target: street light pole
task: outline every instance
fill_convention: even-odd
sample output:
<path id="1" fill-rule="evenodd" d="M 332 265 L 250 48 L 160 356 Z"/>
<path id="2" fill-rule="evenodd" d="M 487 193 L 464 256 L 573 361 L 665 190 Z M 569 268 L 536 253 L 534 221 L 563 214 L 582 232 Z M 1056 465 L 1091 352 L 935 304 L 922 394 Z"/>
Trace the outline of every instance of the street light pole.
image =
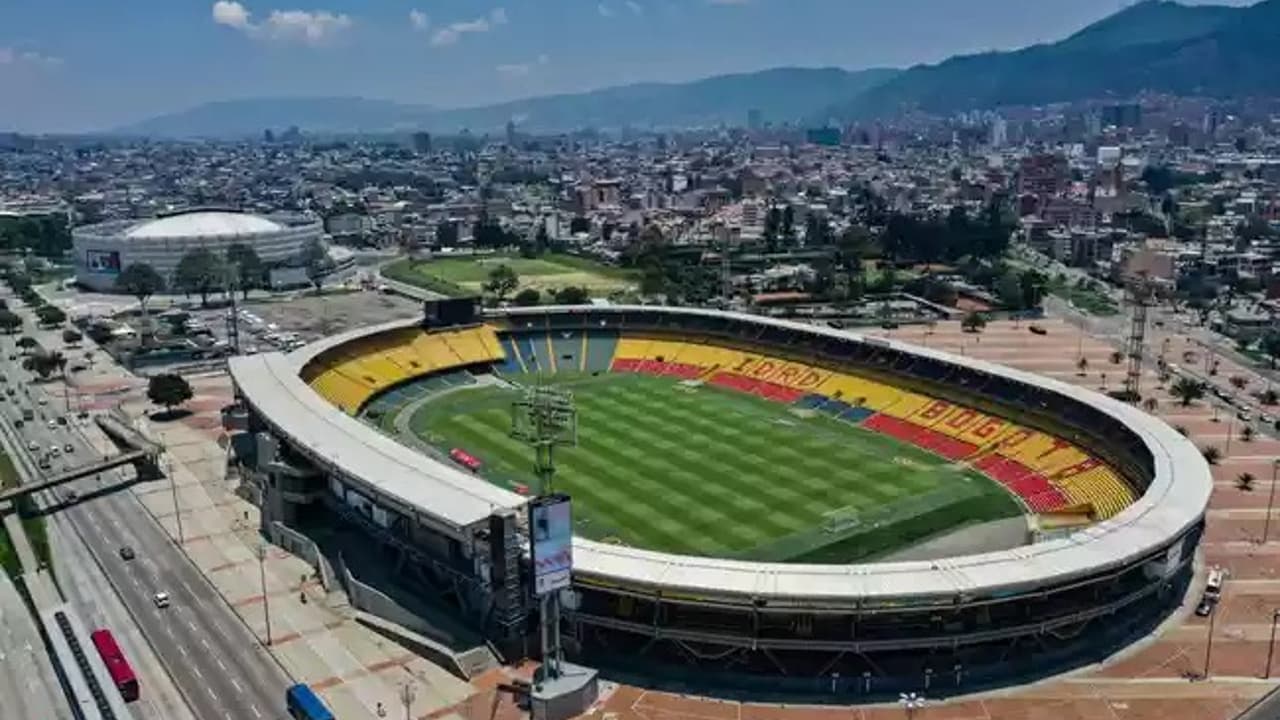
<path id="1" fill-rule="evenodd" d="M 1264 523 L 1264 532 L 1262 542 L 1264 544 L 1268 541 L 1269 533 L 1269 529 L 1275 496 L 1275 490 L 1277 478 L 1277 470 L 1280 470 L 1280 460 L 1274 460 L 1272 468 L 1271 481 L 1266 517 Z"/>
<path id="2" fill-rule="evenodd" d="M 1280 609 L 1273 611 L 1273 621 L 1272 621 L 1264 679 L 1269 679 L 1271 674 L 1277 627 L 1277 622 L 1280 621 Z"/>
<path id="3" fill-rule="evenodd" d="M 267 553 L 267 547 L 265 543 L 259 543 L 257 550 L 257 555 L 260 567 L 260 576 L 264 610 L 266 641 L 266 645 L 272 645 L 272 640 L 269 607 L 269 600 L 267 592 L 265 577 L 265 560 Z"/>
<path id="4" fill-rule="evenodd" d="M 1209 617 L 1208 634 L 1204 663 L 1204 668 L 1202 676 L 1204 679 L 1208 679 L 1210 675 L 1210 664 L 1216 620 L 1216 608 L 1211 610 Z"/>
<path id="5" fill-rule="evenodd" d="M 404 716 L 405 720 L 411 720 L 411 707 L 415 697 L 414 687 L 406 682 L 400 689 L 400 698 L 404 708 Z"/>
<path id="6" fill-rule="evenodd" d="M 176 477 L 173 468 L 172 459 L 166 458 L 166 472 L 169 477 L 171 485 L 171 491 L 174 508 L 174 515 L 176 523 L 177 541 L 180 546 L 183 544 L 184 540 L 180 508 L 176 485 Z"/>

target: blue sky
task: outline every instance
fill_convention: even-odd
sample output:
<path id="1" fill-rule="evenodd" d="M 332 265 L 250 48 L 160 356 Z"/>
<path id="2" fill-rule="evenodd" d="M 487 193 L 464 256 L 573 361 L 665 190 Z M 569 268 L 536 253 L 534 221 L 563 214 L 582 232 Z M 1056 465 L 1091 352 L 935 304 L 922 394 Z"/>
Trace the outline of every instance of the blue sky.
<path id="1" fill-rule="evenodd" d="M 356 95 L 446 106 L 474 105 L 525 96 L 652 80 L 671 81 L 784 65 L 862 67 L 899 66 L 935 61 L 956 53 L 1007 48 L 1056 39 L 1124 6 L 1123 0 L 218 0 L 13 0 L 0 4 L 0 130 L 65 131 L 103 129 L 212 100 L 279 95 Z"/>

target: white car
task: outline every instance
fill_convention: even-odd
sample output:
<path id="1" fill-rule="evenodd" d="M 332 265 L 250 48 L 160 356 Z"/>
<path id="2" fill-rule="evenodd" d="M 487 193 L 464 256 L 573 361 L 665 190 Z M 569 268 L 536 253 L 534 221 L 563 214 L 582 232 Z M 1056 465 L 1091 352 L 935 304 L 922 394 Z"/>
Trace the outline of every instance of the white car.
<path id="1" fill-rule="evenodd" d="M 36 441 L 33 440 L 28 443 L 28 451 L 36 452 L 40 450 L 40 444 Z"/>
<path id="2" fill-rule="evenodd" d="M 38 400 L 38 404 L 44 406 L 42 405 L 46 405 L 48 401 L 46 397 L 41 396 Z"/>
<path id="3" fill-rule="evenodd" d="M 161 609 L 169 607 L 170 603 L 170 597 L 167 592 L 160 591 L 162 592 L 156 592 L 153 596 L 153 601 L 157 608 L 161 608 Z"/>

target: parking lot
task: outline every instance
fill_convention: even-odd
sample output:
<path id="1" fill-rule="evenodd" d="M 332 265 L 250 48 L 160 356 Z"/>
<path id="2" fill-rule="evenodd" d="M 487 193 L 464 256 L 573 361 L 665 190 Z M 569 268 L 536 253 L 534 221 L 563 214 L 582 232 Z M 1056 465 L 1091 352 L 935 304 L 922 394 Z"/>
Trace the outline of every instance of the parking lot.
<path id="1" fill-rule="evenodd" d="M 245 352 L 258 352 L 273 349 L 287 349 L 350 329 L 383 323 L 391 320 L 412 318 L 422 314 L 419 303 L 399 296 L 369 291 L 357 291 L 321 295 L 299 294 L 271 300 L 255 301 L 238 309 L 241 348 Z M 206 320 L 209 326 L 222 335 L 226 333 L 224 309 L 212 313 L 213 317 Z"/>

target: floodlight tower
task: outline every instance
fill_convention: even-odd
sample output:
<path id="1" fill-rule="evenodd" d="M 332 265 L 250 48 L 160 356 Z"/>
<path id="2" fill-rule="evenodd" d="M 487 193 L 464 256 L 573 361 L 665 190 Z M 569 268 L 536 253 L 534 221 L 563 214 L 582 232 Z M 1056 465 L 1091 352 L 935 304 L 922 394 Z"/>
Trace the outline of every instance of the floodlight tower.
<path id="1" fill-rule="evenodd" d="M 547 568 L 562 563 L 571 563 L 571 522 L 566 514 L 563 540 L 565 557 L 544 559 L 540 556 L 546 552 L 555 553 L 555 539 L 548 536 L 553 530 L 548 524 L 549 506 L 559 503 L 567 514 L 569 510 L 568 496 L 553 495 L 554 449 L 558 446 L 574 446 L 577 441 L 577 419 L 572 393 L 565 389 L 544 385 L 540 374 L 538 382 L 513 403 L 511 436 L 533 447 L 535 455 L 535 474 L 538 480 L 538 496 L 530 504 L 530 545 L 533 558 L 534 592 L 540 604 L 541 646 L 543 668 L 540 677 L 554 679 L 560 677 L 563 665 L 560 637 L 560 591 L 569 585 L 569 564 L 563 565 L 562 573 L 548 573 L 559 577 L 544 577 Z"/>
<path id="2" fill-rule="evenodd" d="M 539 485 L 537 489 L 539 495 L 549 495 L 553 493 L 554 461 L 554 448 L 558 446 L 575 446 L 577 442 L 577 418 L 572 392 L 561 388 L 544 385 L 540 374 L 538 383 L 524 392 L 513 404 L 511 436 L 533 447 L 535 454 L 535 472 Z"/>
<path id="3" fill-rule="evenodd" d="M 1132 310 L 1130 331 L 1126 343 L 1127 371 L 1124 385 L 1126 398 L 1131 402 L 1137 402 L 1139 398 L 1147 321 L 1147 311 L 1155 296 L 1154 287 L 1144 272 L 1126 281 L 1126 290 Z"/>

